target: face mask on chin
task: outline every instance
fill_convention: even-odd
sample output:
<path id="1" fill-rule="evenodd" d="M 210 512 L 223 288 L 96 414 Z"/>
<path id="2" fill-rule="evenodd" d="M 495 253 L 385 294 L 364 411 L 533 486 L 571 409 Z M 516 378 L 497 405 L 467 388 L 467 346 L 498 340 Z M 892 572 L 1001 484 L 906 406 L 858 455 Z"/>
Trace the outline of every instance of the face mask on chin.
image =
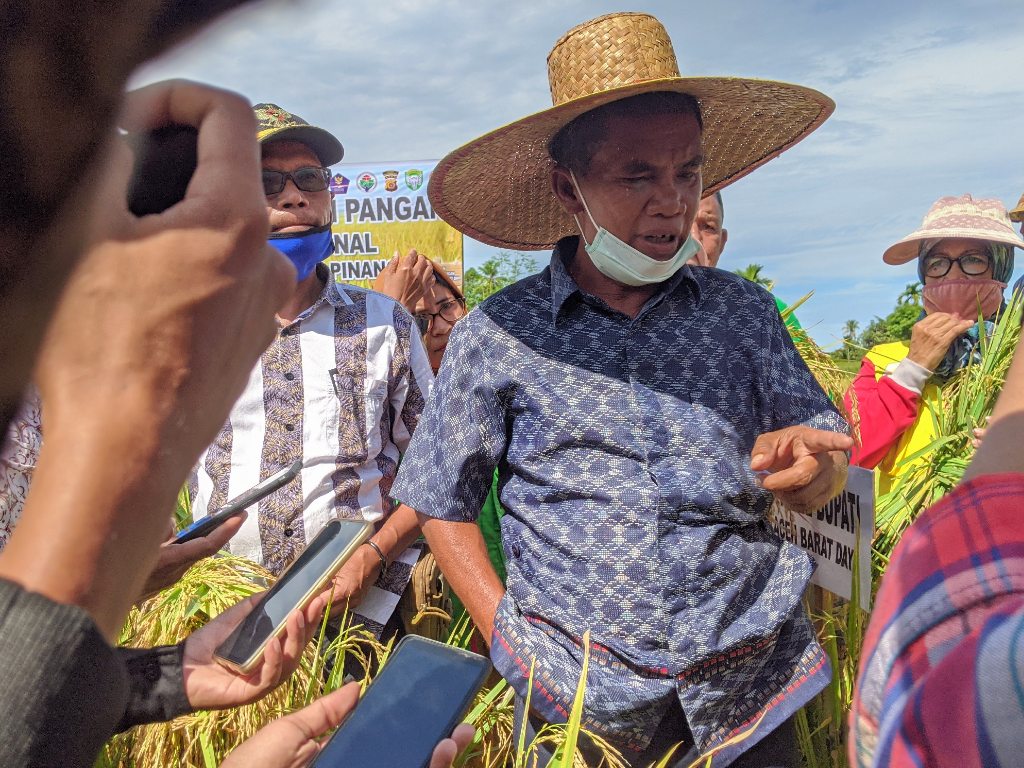
<path id="1" fill-rule="evenodd" d="M 294 265 L 297 272 L 297 281 L 301 282 L 309 276 L 317 265 L 333 253 L 333 242 L 330 224 L 300 232 L 272 233 L 268 240 L 269 244 L 283 253 Z"/>
<path id="2" fill-rule="evenodd" d="M 991 279 L 954 279 L 923 286 L 922 297 L 926 313 L 941 312 L 954 315 L 964 320 L 977 320 L 979 315 L 985 319 L 991 318 L 1001 308 L 1003 292 L 1006 287 L 1006 283 Z"/>
<path id="3" fill-rule="evenodd" d="M 700 248 L 698 241 L 689 234 L 677 252 L 668 260 L 660 261 L 647 256 L 598 225 L 593 217 L 572 171 L 570 171 L 573 184 L 588 217 L 596 230 L 594 240 L 588 243 L 577 218 L 576 222 L 585 243 L 585 249 L 595 267 L 608 278 L 625 285 L 640 286 L 660 283 L 672 277 Z"/>

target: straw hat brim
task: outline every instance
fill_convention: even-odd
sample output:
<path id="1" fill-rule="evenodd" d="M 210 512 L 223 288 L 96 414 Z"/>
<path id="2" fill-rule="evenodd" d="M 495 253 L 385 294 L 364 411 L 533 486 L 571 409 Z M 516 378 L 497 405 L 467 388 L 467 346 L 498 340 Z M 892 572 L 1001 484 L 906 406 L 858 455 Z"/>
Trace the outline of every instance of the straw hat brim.
<path id="1" fill-rule="evenodd" d="M 278 128 L 274 128 L 258 132 L 256 137 L 261 144 L 272 141 L 297 141 L 311 148 L 325 167 L 333 165 L 341 161 L 344 155 L 344 148 L 340 141 L 327 130 L 309 125 L 295 125 Z"/>
<path id="2" fill-rule="evenodd" d="M 1003 244 L 1024 249 L 1024 239 L 1010 231 L 1004 234 L 996 232 L 983 232 L 976 229 L 956 228 L 934 228 L 917 230 L 890 247 L 883 253 L 883 262 L 892 265 L 898 265 L 917 260 L 921 241 L 933 239 L 971 239 Z"/>
<path id="3" fill-rule="evenodd" d="M 1008 214 L 1011 221 L 1018 222 L 1024 221 L 1024 195 L 1022 195 L 1017 204 L 1016 207 L 1009 211 Z"/>
<path id="4" fill-rule="evenodd" d="M 456 149 L 441 160 L 432 173 L 428 193 L 433 209 L 446 221 L 464 234 L 490 245 L 518 250 L 550 249 L 560 238 L 577 231 L 572 218 L 563 211 L 551 189 L 550 174 L 553 164 L 548 153 L 548 143 L 561 128 L 580 115 L 601 105 L 646 92 L 671 91 L 695 96 L 701 105 L 705 161 L 703 171 L 705 197 L 746 175 L 805 138 L 828 118 L 836 104 L 817 90 L 781 82 L 740 78 L 695 77 L 658 79 L 624 86 L 581 97 L 513 122 Z"/>

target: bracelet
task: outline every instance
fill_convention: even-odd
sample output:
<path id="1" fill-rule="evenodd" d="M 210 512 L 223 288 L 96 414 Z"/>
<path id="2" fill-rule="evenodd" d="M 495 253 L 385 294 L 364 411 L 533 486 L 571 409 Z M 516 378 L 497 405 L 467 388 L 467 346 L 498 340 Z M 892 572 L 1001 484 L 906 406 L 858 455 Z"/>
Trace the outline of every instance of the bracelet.
<path id="1" fill-rule="evenodd" d="M 381 575 L 384 575 L 388 567 L 388 561 L 384 554 L 377 544 L 371 540 L 367 540 L 365 543 L 373 549 L 378 556 L 381 562 Z"/>

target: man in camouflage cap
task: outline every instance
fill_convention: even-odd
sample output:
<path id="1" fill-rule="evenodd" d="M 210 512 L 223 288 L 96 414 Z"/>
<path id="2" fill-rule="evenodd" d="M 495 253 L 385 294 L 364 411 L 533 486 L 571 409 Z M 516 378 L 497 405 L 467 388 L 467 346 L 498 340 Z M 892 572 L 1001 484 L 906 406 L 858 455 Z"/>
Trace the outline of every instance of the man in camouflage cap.
<path id="1" fill-rule="evenodd" d="M 248 385 L 217 438 L 200 459 L 192 509 L 197 517 L 205 516 L 231 498 L 300 458 L 304 463 L 300 476 L 259 503 L 231 542 L 232 551 L 254 560 L 278 575 L 332 518 L 381 521 L 368 543 L 360 547 L 334 580 L 335 605 L 357 607 L 358 621 L 381 636 L 408 580 L 419 550 L 406 548 L 420 535 L 415 512 L 392 501 L 390 491 L 399 458 L 417 424 L 433 377 L 422 343 L 409 313 L 392 298 L 357 287 L 336 283 L 323 261 L 332 254 L 330 166 L 342 160 L 343 147 L 335 136 L 274 104 L 262 103 L 254 107 L 262 153 L 262 177 L 271 232 L 269 241 L 290 259 L 299 273 L 295 291 L 278 316 L 280 331 L 252 373 Z"/>

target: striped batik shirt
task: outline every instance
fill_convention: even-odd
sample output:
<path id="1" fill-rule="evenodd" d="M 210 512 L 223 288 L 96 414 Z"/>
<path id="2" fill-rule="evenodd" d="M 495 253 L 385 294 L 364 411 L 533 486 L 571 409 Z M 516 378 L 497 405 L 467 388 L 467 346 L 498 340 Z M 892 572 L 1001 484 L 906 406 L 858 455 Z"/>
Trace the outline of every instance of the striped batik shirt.
<path id="1" fill-rule="evenodd" d="M 409 313 L 399 303 L 384 295 L 353 286 L 338 284 L 328 278 L 320 296 L 310 308 L 281 329 L 250 375 L 245 388 L 215 441 L 201 456 L 194 486 L 193 513 L 197 520 L 301 457 L 304 466 L 299 477 L 258 503 L 230 543 L 231 551 L 261 564 L 278 575 L 332 518 L 380 520 L 397 506 L 389 495 L 399 461 L 419 420 L 433 378 L 426 354 Z M 372 630 L 389 618 L 406 583 L 419 550 L 413 547 L 395 561 L 364 598 L 357 613 Z"/>
<path id="2" fill-rule="evenodd" d="M 859 768 L 980 768 L 1024 765 L 1024 528 L 1021 524 L 1021 510 L 1024 505 L 1024 474 L 994 474 L 967 481 L 935 505 L 921 513 L 896 547 L 883 579 L 861 653 L 861 667 L 850 719 L 850 764 Z"/>

